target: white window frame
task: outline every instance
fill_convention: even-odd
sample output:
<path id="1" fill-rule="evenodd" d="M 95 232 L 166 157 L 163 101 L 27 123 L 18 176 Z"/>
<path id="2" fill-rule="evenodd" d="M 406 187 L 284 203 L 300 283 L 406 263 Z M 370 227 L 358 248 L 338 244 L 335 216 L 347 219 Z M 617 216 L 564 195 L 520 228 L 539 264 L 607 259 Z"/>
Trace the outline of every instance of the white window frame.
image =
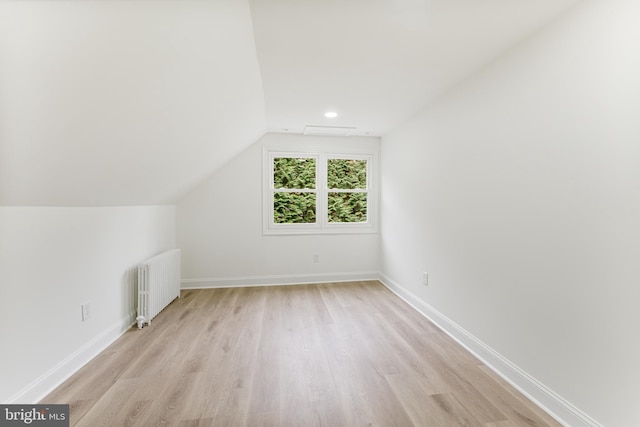
<path id="1" fill-rule="evenodd" d="M 263 156 L 263 235 L 317 234 L 344 234 L 377 233 L 378 198 L 377 193 L 378 161 L 376 152 L 359 150 L 352 150 L 348 152 L 338 152 L 332 150 L 324 152 L 318 149 L 313 149 L 302 151 L 289 151 L 264 147 Z M 274 195 L 276 191 L 273 185 L 274 179 L 274 172 L 273 167 L 274 159 L 279 157 L 300 158 L 316 158 L 316 181 L 315 190 L 306 189 L 302 192 L 314 192 L 316 196 L 316 222 L 311 224 L 282 224 L 274 222 Z M 327 186 L 327 162 L 331 159 L 350 159 L 367 161 L 367 190 L 341 190 L 331 191 Z M 328 221 L 328 192 L 367 192 L 367 221 L 356 223 L 336 223 Z M 301 192 L 298 190 L 290 190 L 294 192 Z"/>
<path id="2" fill-rule="evenodd" d="M 266 205 L 270 221 L 268 225 L 269 229 L 275 234 L 287 233 L 287 231 L 297 233 L 319 228 L 319 199 L 320 195 L 319 182 L 320 182 L 319 171 L 320 155 L 316 153 L 285 152 L 277 151 L 270 151 L 268 155 L 268 164 L 267 168 L 268 175 L 267 179 L 268 187 L 268 204 Z M 311 223 L 282 224 L 274 222 L 274 194 L 277 192 L 316 193 L 316 223 Z M 275 189 L 273 184 L 274 182 L 274 171 L 273 166 L 275 158 L 308 158 L 315 159 L 316 172 L 315 173 L 315 189 Z"/>

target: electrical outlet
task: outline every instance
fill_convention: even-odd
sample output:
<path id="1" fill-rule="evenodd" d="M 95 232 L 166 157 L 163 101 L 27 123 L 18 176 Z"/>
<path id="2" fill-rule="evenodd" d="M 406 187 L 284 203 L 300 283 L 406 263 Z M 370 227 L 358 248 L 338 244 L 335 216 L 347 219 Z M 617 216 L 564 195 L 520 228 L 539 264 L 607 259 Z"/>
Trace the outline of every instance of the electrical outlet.
<path id="1" fill-rule="evenodd" d="M 428 275 L 425 271 L 424 273 L 423 271 L 422 280 L 423 285 L 428 286 Z"/>
<path id="2" fill-rule="evenodd" d="M 319 261 L 319 254 L 315 253 L 317 254 L 313 254 L 313 261 L 314 263 L 318 263 Z"/>
<path id="3" fill-rule="evenodd" d="M 87 320 L 91 317 L 91 310 L 90 303 L 88 302 L 81 305 L 82 315 L 82 320 L 83 322 Z"/>

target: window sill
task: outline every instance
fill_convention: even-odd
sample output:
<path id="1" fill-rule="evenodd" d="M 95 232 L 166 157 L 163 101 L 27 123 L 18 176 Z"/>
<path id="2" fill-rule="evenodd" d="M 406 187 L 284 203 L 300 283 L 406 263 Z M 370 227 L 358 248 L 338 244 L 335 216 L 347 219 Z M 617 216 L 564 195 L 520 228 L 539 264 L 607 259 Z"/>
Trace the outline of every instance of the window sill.
<path id="1" fill-rule="evenodd" d="M 288 228 L 283 227 L 273 228 L 267 228 L 263 230 L 263 235 L 267 236 L 288 235 L 338 235 L 361 234 L 377 234 L 378 230 L 376 227 L 372 226 L 352 227 L 348 226 L 337 226 L 339 227 L 316 228 Z"/>

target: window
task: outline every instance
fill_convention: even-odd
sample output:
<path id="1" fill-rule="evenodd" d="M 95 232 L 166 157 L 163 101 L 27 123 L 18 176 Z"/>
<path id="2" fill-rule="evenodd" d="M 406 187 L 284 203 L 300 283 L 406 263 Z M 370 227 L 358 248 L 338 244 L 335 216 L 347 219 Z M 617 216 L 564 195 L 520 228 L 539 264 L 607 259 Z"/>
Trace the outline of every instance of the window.
<path id="1" fill-rule="evenodd" d="M 317 160 L 313 158 L 297 157 L 273 157 L 273 222 L 277 224 L 311 224 L 316 223 L 316 204 L 317 200 L 316 179 Z"/>
<path id="2" fill-rule="evenodd" d="M 360 223 L 367 222 L 367 195 L 368 191 L 367 172 L 367 167 L 368 161 L 365 159 L 328 158 L 327 161 L 327 220 L 331 223 Z"/>
<path id="3" fill-rule="evenodd" d="M 374 223 L 372 216 L 375 211 L 372 193 L 373 154 L 346 154 L 302 153 L 265 150 L 264 222 L 263 227 L 265 234 L 298 234 L 375 232 Z"/>

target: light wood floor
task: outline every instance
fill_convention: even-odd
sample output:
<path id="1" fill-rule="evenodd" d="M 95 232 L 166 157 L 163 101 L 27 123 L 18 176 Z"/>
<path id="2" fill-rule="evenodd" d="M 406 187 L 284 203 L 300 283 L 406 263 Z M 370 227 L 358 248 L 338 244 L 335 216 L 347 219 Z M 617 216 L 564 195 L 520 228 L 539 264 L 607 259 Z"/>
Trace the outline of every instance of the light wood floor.
<path id="1" fill-rule="evenodd" d="M 182 291 L 182 296 L 142 330 L 132 329 L 43 400 L 43 403 L 70 403 L 71 425 L 82 426 L 352 426 L 559 426 L 556 422 L 378 282 L 349 283 Z"/>

